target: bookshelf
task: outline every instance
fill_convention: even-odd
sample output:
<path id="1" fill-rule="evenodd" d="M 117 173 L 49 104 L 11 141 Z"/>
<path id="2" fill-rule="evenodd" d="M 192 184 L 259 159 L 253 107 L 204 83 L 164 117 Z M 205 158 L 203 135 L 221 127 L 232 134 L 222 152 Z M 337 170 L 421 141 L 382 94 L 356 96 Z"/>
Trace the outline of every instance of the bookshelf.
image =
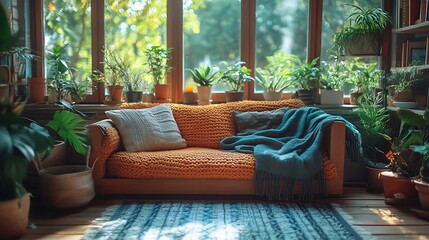
<path id="1" fill-rule="evenodd" d="M 428 52 L 429 46 L 429 0 L 393 0 L 392 25 L 392 61 L 391 66 L 395 68 L 409 66 L 413 61 L 416 65 L 429 66 Z"/>

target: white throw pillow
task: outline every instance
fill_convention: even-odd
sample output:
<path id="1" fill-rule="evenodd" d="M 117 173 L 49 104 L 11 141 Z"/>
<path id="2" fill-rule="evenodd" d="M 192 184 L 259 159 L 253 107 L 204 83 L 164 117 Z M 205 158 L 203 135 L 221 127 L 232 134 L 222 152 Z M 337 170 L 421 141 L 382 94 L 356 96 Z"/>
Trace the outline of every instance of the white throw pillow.
<path id="1" fill-rule="evenodd" d="M 142 109 L 129 109 L 106 111 L 106 115 L 112 120 L 119 132 L 126 150 L 130 152 L 143 151 L 147 151 L 168 150 L 184 148 L 187 146 L 185 141 L 182 137 L 175 120 L 170 107 L 164 104 L 152 108 Z"/>

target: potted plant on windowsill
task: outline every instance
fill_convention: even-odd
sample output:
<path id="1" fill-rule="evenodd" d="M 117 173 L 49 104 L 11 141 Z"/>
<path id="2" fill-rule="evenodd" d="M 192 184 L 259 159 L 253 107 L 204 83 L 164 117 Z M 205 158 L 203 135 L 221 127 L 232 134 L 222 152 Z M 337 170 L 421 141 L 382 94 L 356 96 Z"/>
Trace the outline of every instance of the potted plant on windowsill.
<path id="1" fill-rule="evenodd" d="M 291 79 L 295 82 L 295 86 L 298 90 L 297 91 L 298 98 L 303 101 L 307 105 L 313 105 L 315 102 L 315 90 L 319 76 L 320 72 L 320 68 L 316 66 L 319 58 L 314 58 L 311 62 L 307 63 L 302 63 L 298 64 L 296 68 L 292 71 L 291 75 Z"/>
<path id="2" fill-rule="evenodd" d="M 210 104 L 211 100 L 211 88 L 219 79 L 218 75 L 218 71 L 214 70 L 208 66 L 200 66 L 200 67 L 192 69 L 187 69 L 190 73 L 192 77 L 192 80 L 197 84 L 198 104 L 201 105 L 205 105 Z"/>
<path id="3" fill-rule="evenodd" d="M 168 84 L 166 84 L 166 74 L 173 68 L 168 65 L 168 61 L 171 57 L 172 48 L 165 48 L 161 46 L 154 46 L 144 51 L 147 58 L 147 62 L 145 64 L 148 68 L 148 72 L 151 76 L 154 84 L 155 98 L 160 102 L 167 102 L 172 101 L 168 97 Z"/>
<path id="4" fill-rule="evenodd" d="M 127 101 L 130 103 L 135 102 L 141 102 L 143 93 L 142 86 L 143 79 L 142 76 L 142 72 L 139 70 L 134 69 L 130 69 L 129 71 L 128 69 L 125 75 L 125 83 L 127 90 L 127 94 L 126 92 L 127 97 Z"/>
<path id="5" fill-rule="evenodd" d="M 53 140 L 50 136 L 47 130 L 35 123 L 26 124 L 20 117 L 26 103 L 21 101 L 16 103 L 2 95 L 0 102 L 0 156 L 0 219 L 0 239 L 7 239 L 16 238 L 24 233 L 27 226 L 30 202 L 29 195 L 23 185 L 23 181 L 26 176 L 28 165 L 37 154 L 49 151 L 53 144 Z"/>
<path id="6" fill-rule="evenodd" d="M 245 82 L 255 80 L 250 76 L 251 70 L 245 66 L 243 61 L 239 61 L 233 65 L 227 66 L 221 70 L 220 75 L 220 80 L 225 86 L 228 90 L 225 92 L 226 98 L 226 102 L 230 102 L 241 101 L 244 99 L 244 94 L 243 89 Z"/>
<path id="7" fill-rule="evenodd" d="M 109 90 L 110 97 L 110 101 L 105 101 L 106 104 L 112 105 L 117 104 L 122 102 L 123 88 L 124 88 L 123 84 L 124 76 L 124 60 L 117 51 L 105 49 L 103 54 L 105 54 L 103 63 L 105 68 L 105 80 Z"/>
<path id="8" fill-rule="evenodd" d="M 338 61 L 330 62 L 331 63 L 322 62 L 323 66 L 321 69 L 320 80 L 320 85 L 323 86 L 323 89 L 320 89 L 320 104 L 329 104 L 342 105 L 344 102 L 344 93 L 342 88 L 347 78 L 347 72 L 344 66 L 344 62 L 336 60 Z"/>
<path id="9" fill-rule="evenodd" d="M 381 8 L 365 8 L 352 4 L 347 4 L 345 5 L 351 7 L 352 11 L 350 15 L 346 19 L 344 27 L 339 32 L 334 35 L 334 45 L 344 51 L 346 55 L 379 55 L 383 38 L 383 32 L 390 20 L 389 14 Z"/>
<path id="10" fill-rule="evenodd" d="M 255 80 L 262 88 L 264 92 L 263 93 L 264 99 L 267 101 L 275 101 L 283 99 L 283 90 L 292 86 L 292 83 L 288 77 L 286 73 L 282 73 L 272 72 L 268 69 L 256 69 L 257 76 L 255 76 Z"/>
<path id="11" fill-rule="evenodd" d="M 414 102 L 414 98 L 412 92 L 412 87 L 414 82 L 418 81 L 422 74 L 422 70 L 415 66 L 409 66 L 403 68 L 391 69 L 391 72 L 388 77 L 388 100 L 391 105 L 395 106 L 394 102 Z"/>

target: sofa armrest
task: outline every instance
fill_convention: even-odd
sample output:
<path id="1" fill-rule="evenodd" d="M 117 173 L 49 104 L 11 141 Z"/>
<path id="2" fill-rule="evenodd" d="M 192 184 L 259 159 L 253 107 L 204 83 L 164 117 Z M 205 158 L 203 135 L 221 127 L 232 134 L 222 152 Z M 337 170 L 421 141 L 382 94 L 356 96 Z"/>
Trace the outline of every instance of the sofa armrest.
<path id="1" fill-rule="evenodd" d="M 86 128 L 88 132 L 91 148 L 89 158 L 89 166 L 93 166 L 93 177 L 95 183 L 100 182 L 96 180 L 104 178 L 106 173 L 106 161 L 114 152 L 118 151 L 121 145 L 121 140 L 118 132 L 113 123 L 110 119 L 106 119 L 87 125 Z"/>
<path id="2" fill-rule="evenodd" d="M 345 141 L 346 131 L 344 122 L 339 121 L 335 121 L 325 129 L 323 143 L 327 152 L 329 158 L 334 165 L 337 171 L 337 177 L 331 181 L 327 181 L 327 188 L 329 188 L 328 192 L 335 193 L 339 195 L 343 193 L 344 166 L 345 156 Z"/>

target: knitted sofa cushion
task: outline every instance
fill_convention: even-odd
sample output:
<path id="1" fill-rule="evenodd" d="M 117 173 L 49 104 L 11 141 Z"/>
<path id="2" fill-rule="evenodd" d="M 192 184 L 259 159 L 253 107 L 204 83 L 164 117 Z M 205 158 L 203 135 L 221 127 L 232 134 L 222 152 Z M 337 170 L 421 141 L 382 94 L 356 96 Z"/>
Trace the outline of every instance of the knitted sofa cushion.
<path id="1" fill-rule="evenodd" d="M 242 112 L 247 111 L 261 111 L 277 109 L 277 108 L 284 107 L 296 108 L 305 106 L 302 101 L 295 99 L 289 99 L 291 100 L 273 101 L 245 101 L 199 106 L 176 104 L 169 104 L 173 112 L 174 117 L 176 121 L 183 138 L 185 139 L 188 146 L 193 147 L 205 147 L 218 149 L 220 145 L 220 141 L 224 138 L 230 136 L 235 135 L 236 131 L 232 111 L 235 110 Z M 119 109 L 135 109 L 146 108 L 156 106 L 156 104 L 140 103 L 127 103 L 119 106 Z"/>
<path id="2" fill-rule="evenodd" d="M 129 109 L 106 111 L 107 116 L 112 119 L 120 134 L 126 150 L 131 152 L 142 151 L 148 151 L 165 150 L 185 148 L 187 146 L 185 141 L 182 137 L 176 123 L 169 105 L 160 105 L 155 107 L 146 109 Z"/>
<path id="3" fill-rule="evenodd" d="M 107 174 L 112 177 L 125 178 L 174 179 L 224 179 L 247 180 L 253 179 L 255 170 L 255 162 L 253 154 L 249 154 L 226 152 L 219 150 L 207 148 L 189 147 L 184 149 L 166 151 L 144 152 L 115 152 L 107 161 Z M 325 156 L 323 160 L 324 166 L 325 180 L 334 179 L 337 175 L 336 169 L 332 162 Z"/>
<path id="4" fill-rule="evenodd" d="M 107 162 L 107 172 L 109 176 L 123 178 L 149 178 L 160 179 L 164 178 L 169 179 L 228 179 L 249 180 L 253 178 L 254 172 L 254 160 L 253 155 L 249 154 L 225 152 L 215 149 L 189 147 L 185 149 L 165 151 L 145 152 L 117 152 L 110 157 Z"/>

